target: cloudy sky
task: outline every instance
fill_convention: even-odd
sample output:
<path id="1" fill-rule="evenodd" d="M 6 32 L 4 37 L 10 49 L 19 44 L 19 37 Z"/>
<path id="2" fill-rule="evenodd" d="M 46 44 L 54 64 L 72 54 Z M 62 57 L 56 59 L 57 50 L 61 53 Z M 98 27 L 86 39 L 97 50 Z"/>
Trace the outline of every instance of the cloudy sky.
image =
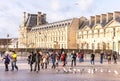
<path id="1" fill-rule="evenodd" d="M 12 37 L 18 37 L 19 32 L 18 34 L 19 27 L 22 22 L 23 16 L 23 12 L 32 13 L 36 14 L 39 11 L 47 14 L 47 20 L 48 22 L 52 22 L 62 20 L 71 18 L 75 17 L 79 17 L 84 16 L 88 18 L 97 14 L 99 15 L 100 14 L 109 12 L 120 11 L 120 0 L 1 0 L 0 3 L 0 38 L 6 38 L 7 34 L 9 34 L 11 38 Z"/>

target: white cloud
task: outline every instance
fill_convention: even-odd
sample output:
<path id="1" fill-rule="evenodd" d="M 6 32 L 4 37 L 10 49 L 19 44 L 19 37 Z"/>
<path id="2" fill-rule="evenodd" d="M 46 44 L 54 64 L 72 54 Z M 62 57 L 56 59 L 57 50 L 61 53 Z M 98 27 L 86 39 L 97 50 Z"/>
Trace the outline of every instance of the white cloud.
<path id="1" fill-rule="evenodd" d="M 77 5 L 82 9 L 80 10 L 87 11 L 92 4 L 93 4 L 93 0 L 80 0 L 76 3 L 75 4 Z"/>
<path id="2" fill-rule="evenodd" d="M 7 32 L 8 33 L 11 34 L 11 37 L 18 37 L 19 27 L 20 24 L 22 24 L 23 17 L 23 13 L 24 11 L 28 13 L 35 14 L 39 11 L 47 14 L 47 20 L 48 22 L 52 22 L 62 20 L 71 18 L 75 17 L 86 16 L 92 15 L 93 13 L 97 14 L 99 10 L 99 14 L 101 12 L 100 8 L 101 10 L 102 8 L 103 12 L 106 5 L 104 2 L 105 6 L 103 5 L 99 5 L 99 3 L 105 1 L 105 0 L 96 1 L 94 0 L 23 0 L 25 1 L 19 0 L 1 0 L 0 5 L 0 24 L 0 37 L 6 37 Z M 111 8 L 110 9 L 108 5 L 106 9 L 107 9 L 110 11 L 113 7 Z M 117 7 L 113 6 L 117 9 L 118 9 L 119 3 Z M 113 1 L 112 3 L 115 1 L 113 0 L 111 1 Z M 118 3 L 117 1 L 115 4 Z M 105 11 L 106 12 L 108 10 L 105 10 Z M 97 7 L 95 6 L 96 4 L 97 6 Z M 100 7 L 102 6 L 103 8 Z"/>
<path id="3" fill-rule="evenodd" d="M 51 0 L 51 7 L 53 11 L 56 11 L 60 9 L 60 4 L 59 0 Z"/>

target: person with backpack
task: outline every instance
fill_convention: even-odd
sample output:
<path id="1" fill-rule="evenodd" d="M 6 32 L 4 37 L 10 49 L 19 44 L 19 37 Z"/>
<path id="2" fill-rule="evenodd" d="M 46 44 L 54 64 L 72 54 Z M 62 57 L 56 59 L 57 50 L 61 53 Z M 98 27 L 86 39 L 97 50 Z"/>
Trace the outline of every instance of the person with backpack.
<path id="1" fill-rule="evenodd" d="M 8 51 L 4 53 L 6 54 L 5 55 L 2 60 L 4 60 L 5 67 L 5 71 L 9 71 L 8 64 L 9 66 L 10 60 L 10 56 Z"/>

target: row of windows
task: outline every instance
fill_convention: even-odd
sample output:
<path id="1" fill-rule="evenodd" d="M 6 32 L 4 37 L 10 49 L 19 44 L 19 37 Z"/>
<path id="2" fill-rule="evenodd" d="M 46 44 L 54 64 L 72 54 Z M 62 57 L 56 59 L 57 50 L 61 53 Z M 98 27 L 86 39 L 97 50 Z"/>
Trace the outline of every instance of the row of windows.
<path id="1" fill-rule="evenodd" d="M 42 43 L 38 43 L 37 42 L 36 47 L 45 48 L 55 48 L 55 44 L 50 44 L 44 43 L 46 44 Z M 59 48 L 67 48 L 66 45 L 67 44 L 59 44 Z"/>
<path id="2" fill-rule="evenodd" d="M 57 37 L 53 36 L 55 37 L 48 37 L 44 38 L 40 37 L 39 38 L 31 39 L 31 41 L 40 42 L 38 41 L 44 42 L 48 42 L 52 41 L 50 42 L 55 41 L 66 41 L 66 37 L 65 36 L 61 36 Z M 29 38 L 29 40 L 30 40 L 30 39 Z"/>
<path id="3" fill-rule="evenodd" d="M 37 31 L 43 29 L 53 28 L 58 27 L 63 27 L 71 25 L 70 24 L 70 22 L 61 24 L 57 24 L 53 25 L 55 24 L 51 25 L 53 24 L 47 25 L 45 25 L 38 27 L 33 28 L 32 31 Z"/>
<path id="4" fill-rule="evenodd" d="M 101 43 L 103 44 L 99 43 L 95 44 L 94 43 L 90 44 L 86 43 L 86 46 L 84 43 L 80 43 L 82 44 L 78 46 L 78 48 L 83 49 L 112 49 L 113 48 L 111 44 L 112 43 Z"/>
<path id="5" fill-rule="evenodd" d="M 112 37 L 118 34 L 120 32 L 115 32 L 115 30 L 111 30 L 110 32 L 110 30 L 106 30 L 105 32 L 105 30 L 102 32 L 101 32 L 98 30 L 94 30 L 94 32 L 93 30 L 90 34 L 87 30 L 86 33 L 82 32 L 78 32 L 78 36 L 76 37 L 81 38 L 89 38 L 90 37 L 91 38 L 96 37 L 100 37 L 111 36 Z M 95 32 L 96 31 L 98 32 Z"/>

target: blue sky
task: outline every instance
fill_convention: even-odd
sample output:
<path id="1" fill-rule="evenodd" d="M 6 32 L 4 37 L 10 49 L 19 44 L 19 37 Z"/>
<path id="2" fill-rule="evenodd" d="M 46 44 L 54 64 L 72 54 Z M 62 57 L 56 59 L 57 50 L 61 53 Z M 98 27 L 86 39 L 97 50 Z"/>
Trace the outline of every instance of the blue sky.
<path id="1" fill-rule="evenodd" d="M 120 0 L 1 0 L 0 3 L 0 38 L 5 38 L 9 33 L 10 37 L 18 37 L 19 32 L 18 34 L 19 27 L 22 22 L 23 16 L 23 12 L 32 13 L 36 14 L 39 11 L 47 14 L 47 20 L 48 22 L 52 22 L 62 20 L 71 18 L 75 17 L 79 17 L 84 16 L 88 18 L 91 16 L 98 15 L 104 13 L 118 11 L 120 11 Z"/>

